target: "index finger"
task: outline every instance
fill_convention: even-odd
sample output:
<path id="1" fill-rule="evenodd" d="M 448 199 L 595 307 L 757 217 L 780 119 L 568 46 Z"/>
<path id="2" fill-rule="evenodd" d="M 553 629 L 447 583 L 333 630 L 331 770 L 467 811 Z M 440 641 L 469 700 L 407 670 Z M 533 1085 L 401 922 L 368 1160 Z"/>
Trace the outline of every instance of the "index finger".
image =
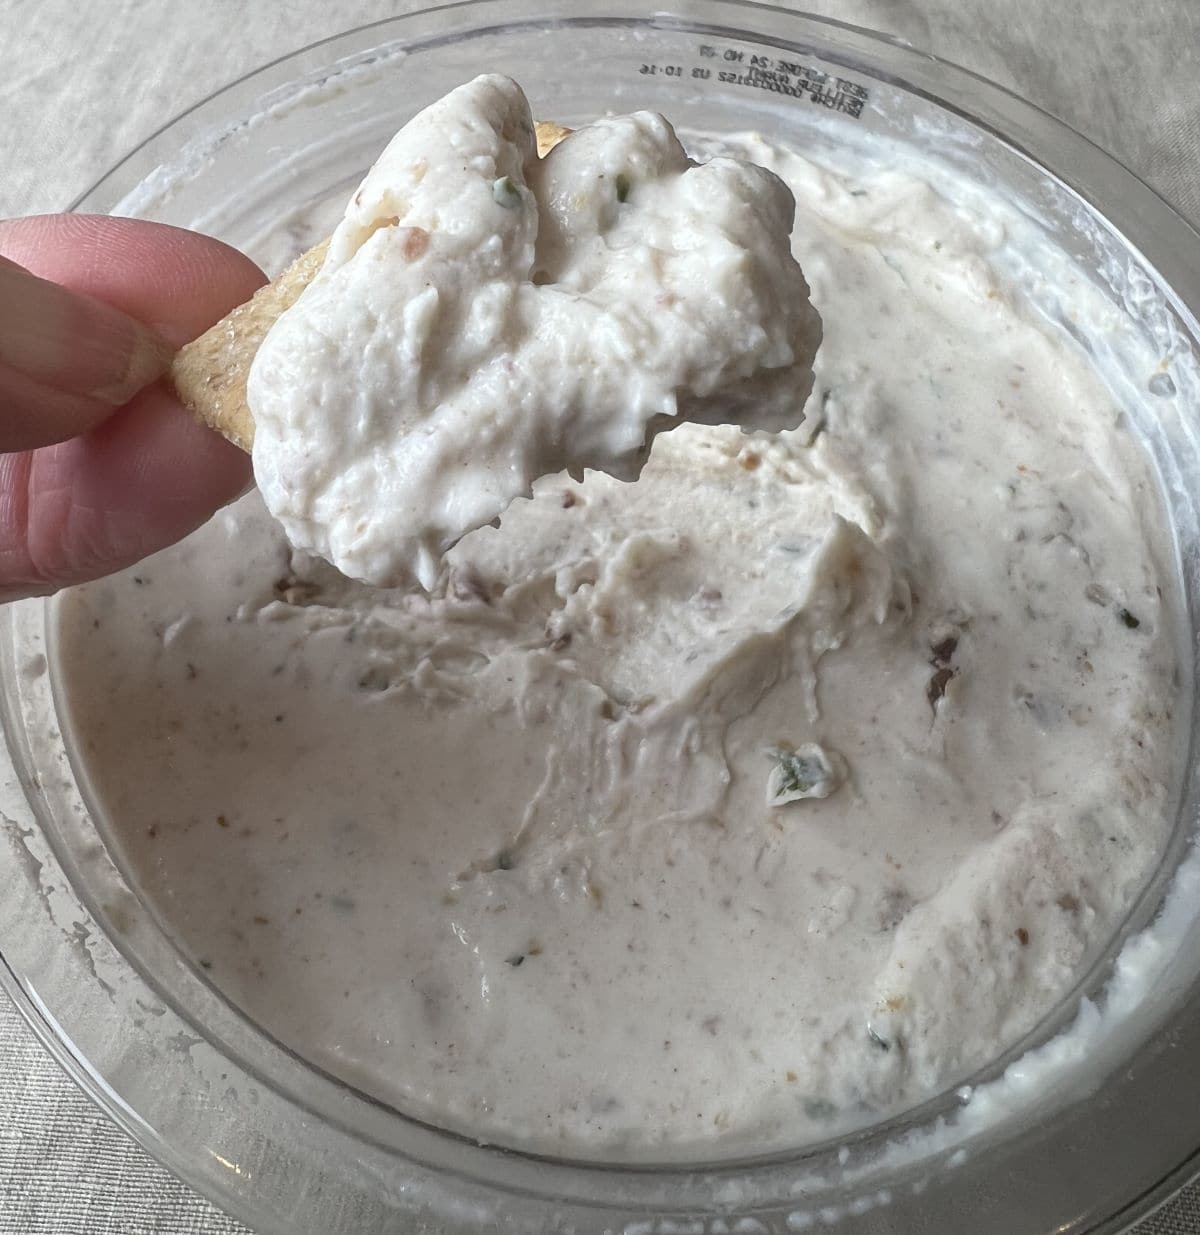
<path id="1" fill-rule="evenodd" d="M 90 432 L 56 446 L 0 458 L 0 599 L 48 591 L 118 570 L 183 537 L 246 488 L 251 478 L 248 456 L 215 433 L 199 425 L 160 382 Z M 146 323 L 175 344 L 185 343 L 253 293 L 265 278 L 248 258 L 218 241 L 179 229 L 139 221 L 91 216 L 45 216 L 0 223 L 0 252 L 41 276 L 103 301 Z"/>
<path id="2" fill-rule="evenodd" d="M 211 238 L 164 224 L 106 216 L 59 214 L 0 221 L 0 254 L 43 278 L 105 302 L 148 325 L 177 346 L 189 341 L 267 282 L 261 270 L 238 250 Z"/>

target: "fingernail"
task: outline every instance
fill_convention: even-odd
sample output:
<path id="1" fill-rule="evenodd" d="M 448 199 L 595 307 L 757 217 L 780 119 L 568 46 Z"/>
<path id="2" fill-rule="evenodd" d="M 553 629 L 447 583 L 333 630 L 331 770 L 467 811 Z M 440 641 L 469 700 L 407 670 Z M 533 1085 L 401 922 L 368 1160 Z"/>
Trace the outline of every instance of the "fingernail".
<path id="1" fill-rule="evenodd" d="M 0 258 L 0 359 L 36 382 L 63 392 L 85 396 L 119 407 L 167 370 L 174 349 L 151 330 L 110 306 L 37 277 L 16 264 Z"/>
<path id="2" fill-rule="evenodd" d="M 127 362 L 123 373 L 114 381 L 95 388 L 90 392 L 93 396 L 116 407 L 126 403 L 135 395 L 167 372 L 175 349 L 163 339 L 130 319 L 134 329 Z"/>

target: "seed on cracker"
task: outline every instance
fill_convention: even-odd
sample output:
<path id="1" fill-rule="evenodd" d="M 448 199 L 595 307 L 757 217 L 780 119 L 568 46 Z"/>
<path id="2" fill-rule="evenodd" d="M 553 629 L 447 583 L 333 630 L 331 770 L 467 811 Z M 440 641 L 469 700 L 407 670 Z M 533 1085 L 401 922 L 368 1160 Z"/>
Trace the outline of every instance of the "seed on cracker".
<path id="1" fill-rule="evenodd" d="M 255 355 L 275 320 L 296 301 L 323 265 L 329 242 L 327 238 L 301 255 L 274 280 L 177 353 L 170 373 L 179 398 L 200 420 L 249 453 L 254 439 L 254 420 L 246 402 L 247 379 Z M 543 157 L 572 130 L 552 122 L 537 121 L 536 130 L 538 157 Z"/>

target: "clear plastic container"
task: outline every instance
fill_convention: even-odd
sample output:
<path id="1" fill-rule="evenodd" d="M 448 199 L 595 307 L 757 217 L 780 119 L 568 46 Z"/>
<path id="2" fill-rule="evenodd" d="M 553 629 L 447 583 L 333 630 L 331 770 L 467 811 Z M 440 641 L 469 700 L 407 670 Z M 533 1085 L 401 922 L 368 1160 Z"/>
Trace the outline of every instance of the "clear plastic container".
<path id="1" fill-rule="evenodd" d="M 1016 1235 L 1120 1230 L 1188 1175 L 1200 1150 L 1200 934 L 1200 859 L 1189 857 L 1198 796 L 1191 739 L 1174 845 L 1125 926 L 1130 937 L 1169 904 L 1164 922 L 1117 959 L 1122 939 L 1033 1037 L 1047 1040 L 1075 1017 L 1084 994 L 1116 1006 L 1029 1058 L 1025 1042 L 974 1080 L 970 1103 L 959 1090 L 849 1139 L 763 1160 L 665 1166 L 564 1163 L 487 1147 L 415 1122 L 318 1072 L 259 1032 L 182 958 L 108 852 L 89 808 L 87 787 L 58 718 L 46 603 L 30 601 L 0 609 L 0 663 L 5 741 L 0 838 L 0 977 L 47 1047 L 110 1117 L 189 1183 L 263 1232 L 516 1231 L 630 1232 L 951 1231 Z M 753 130 L 801 150 L 876 134 L 910 144 L 1014 200 L 1038 231 L 1106 295 L 1122 318 L 1113 348 L 1151 351 L 1166 362 L 1149 386 L 1132 366 L 1122 400 L 1157 461 L 1172 516 L 1193 630 L 1199 584 L 1198 464 L 1200 237 L 1137 179 L 1070 130 L 998 87 L 906 47 L 838 24 L 732 0 L 689 3 L 674 17 L 622 0 L 589 3 L 477 0 L 368 26 L 281 60 L 231 86 L 165 127 L 82 198 L 80 208 L 138 214 L 211 232 L 276 266 L 297 242 L 280 218 L 350 185 L 414 108 L 483 69 L 506 71 L 529 87 L 536 114 L 571 124 L 606 110 L 655 107 L 692 131 Z M 1131 985 L 1106 986 L 1113 969 L 1150 975 Z M 1053 288 L 1041 287 L 1041 308 L 1055 319 Z M 1012 1065 L 1002 1089 L 988 1083 Z"/>

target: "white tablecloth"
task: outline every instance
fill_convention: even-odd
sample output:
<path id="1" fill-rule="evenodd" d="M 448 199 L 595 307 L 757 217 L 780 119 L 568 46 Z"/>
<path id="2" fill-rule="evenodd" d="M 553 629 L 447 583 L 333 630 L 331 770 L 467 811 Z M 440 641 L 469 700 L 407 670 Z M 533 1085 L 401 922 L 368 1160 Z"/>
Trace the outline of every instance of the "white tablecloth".
<path id="1" fill-rule="evenodd" d="M 420 5 L 380 0 L 282 1 L 0 0 L 0 216 L 62 209 L 163 121 L 254 67 L 321 37 Z M 1193 219 L 1200 222 L 1200 5 L 1194 0 L 873 0 L 795 0 L 790 4 L 884 30 L 991 77 L 1057 114 L 1123 160 Z M 0 995 L 0 1235 L 246 1235 L 245 1229 L 178 1184 L 105 1121 L 43 1055 L 8 1002 Z M 1200 1235 L 1200 1193 L 1197 1186 L 1140 1227 L 1137 1235 Z M 670 8 L 670 0 L 646 8 Z"/>

